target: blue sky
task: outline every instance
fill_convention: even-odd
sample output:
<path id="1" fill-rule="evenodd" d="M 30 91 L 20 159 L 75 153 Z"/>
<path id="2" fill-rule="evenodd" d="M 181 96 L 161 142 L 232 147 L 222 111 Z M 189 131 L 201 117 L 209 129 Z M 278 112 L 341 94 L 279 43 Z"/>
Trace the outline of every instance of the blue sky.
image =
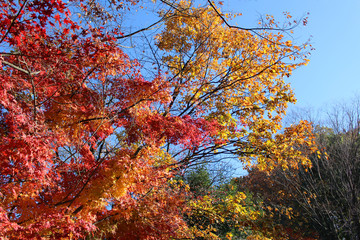
<path id="1" fill-rule="evenodd" d="M 340 1 L 332 0 L 223 0 L 225 10 L 229 10 L 235 12 L 240 12 L 244 15 L 237 20 L 238 25 L 247 27 L 252 26 L 256 26 L 257 21 L 261 15 L 270 14 L 281 21 L 284 11 L 288 11 L 295 18 L 299 18 L 310 12 L 309 21 L 307 27 L 299 27 L 295 33 L 295 39 L 300 43 L 312 36 L 311 43 L 315 49 L 312 53 L 310 62 L 307 66 L 297 69 L 292 76 L 288 79 L 294 90 L 298 101 L 297 105 L 304 107 L 309 106 L 316 108 L 320 108 L 332 103 L 351 98 L 357 93 L 360 93 L 360 80 L 358 76 L 360 69 L 360 0 L 344 0 Z"/>

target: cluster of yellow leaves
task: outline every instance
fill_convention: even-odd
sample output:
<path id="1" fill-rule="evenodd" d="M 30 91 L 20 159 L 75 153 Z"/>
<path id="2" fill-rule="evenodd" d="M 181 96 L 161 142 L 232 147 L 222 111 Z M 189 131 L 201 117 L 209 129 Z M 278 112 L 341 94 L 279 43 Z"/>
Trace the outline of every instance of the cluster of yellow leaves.
<path id="1" fill-rule="evenodd" d="M 260 210 L 257 210 L 245 202 L 246 196 L 243 192 L 238 192 L 233 195 L 229 195 L 224 198 L 215 198 L 214 196 L 206 195 L 201 198 L 192 200 L 188 203 L 191 210 L 188 217 L 191 223 L 194 223 L 190 229 L 192 233 L 193 237 L 200 237 L 204 239 L 221 239 L 217 232 L 216 225 L 225 224 L 231 226 L 239 231 L 245 231 L 247 229 L 251 229 L 250 234 L 248 234 L 247 239 L 262 239 L 264 240 L 269 239 L 263 236 L 261 232 L 258 232 L 255 226 L 257 221 L 261 216 Z M 233 233 L 229 232 L 225 235 L 228 239 L 232 239 Z"/>
<path id="2" fill-rule="evenodd" d="M 177 10 L 170 11 L 163 14 L 168 18 L 165 24 L 165 29 L 156 38 L 158 47 L 164 51 L 163 63 L 170 71 L 174 78 L 171 82 L 173 89 L 180 93 L 179 103 L 180 109 L 185 112 L 190 108 L 196 109 L 198 115 L 210 120 L 216 120 L 222 127 L 219 131 L 217 137 L 219 141 L 224 143 L 236 140 L 240 158 L 243 162 L 250 166 L 255 157 L 261 169 L 271 170 L 278 164 L 285 168 L 296 165 L 299 161 L 303 164 L 309 164 L 308 160 L 302 156 L 296 146 L 302 144 L 309 146 L 313 144 L 312 139 L 308 134 L 309 126 L 305 123 L 290 128 L 281 133 L 281 121 L 288 104 L 297 102 L 289 84 L 284 83 L 284 77 L 288 77 L 295 68 L 308 63 L 306 52 L 307 45 L 298 46 L 287 40 L 281 32 L 271 31 L 250 31 L 245 29 L 231 28 L 224 24 L 224 20 L 230 22 L 232 18 L 240 15 L 222 14 L 220 10 L 215 11 L 211 6 L 205 7 L 192 7 L 189 1 L 179 1 Z M 269 15 L 264 26 L 269 29 L 278 27 L 273 18 Z"/>
<path id="3" fill-rule="evenodd" d="M 279 167 L 283 168 L 284 170 L 290 168 L 297 169 L 299 164 L 309 167 L 312 164 L 306 155 L 316 151 L 314 140 L 311 129 L 311 125 L 305 121 L 301 121 L 298 125 L 293 125 L 283 130 L 282 134 L 278 134 L 273 138 L 270 136 L 264 136 L 265 132 L 261 130 L 264 121 L 258 121 L 254 123 L 255 131 L 249 134 L 249 140 L 256 146 L 257 150 L 256 154 L 253 154 L 244 158 L 249 164 L 249 165 L 257 168 L 262 171 L 272 171 L 274 168 Z M 260 139 L 269 139 L 263 144 Z M 255 165 L 250 163 L 255 159 L 257 160 Z M 257 154 L 261 152 L 264 154 Z"/>

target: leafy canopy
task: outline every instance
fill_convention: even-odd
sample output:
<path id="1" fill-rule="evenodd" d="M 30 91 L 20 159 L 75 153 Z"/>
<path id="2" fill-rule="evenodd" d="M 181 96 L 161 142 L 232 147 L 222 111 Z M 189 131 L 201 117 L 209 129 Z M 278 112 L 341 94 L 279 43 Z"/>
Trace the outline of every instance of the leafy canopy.
<path id="1" fill-rule="evenodd" d="M 295 146 L 302 143 L 312 149 L 312 139 L 308 134 L 309 126 L 305 121 L 281 131 L 281 120 L 288 103 L 296 102 L 292 90 L 284 80 L 294 69 L 307 63 L 308 45 L 293 44 L 270 16 L 256 29 L 244 29 L 227 24 L 231 18 L 239 17 L 225 14 L 212 1 L 205 2 L 203 6 L 194 7 L 191 1 L 156 1 L 147 4 L 135 0 L 119 1 L 52 0 L 48 1 L 27 0 L 21 1 L 0 1 L 0 55 L 0 234 L 11 239 L 71 238 L 158 239 L 193 237 L 193 232 L 183 219 L 184 213 L 188 211 L 186 186 L 173 177 L 190 165 L 205 159 L 212 161 L 224 156 L 237 157 L 248 166 L 255 164 L 268 171 L 277 166 L 285 167 L 310 163 Z M 121 21 L 139 8 L 153 6 L 159 10 L 157 21 L 131 33 Z M 131 41 L 148 45 L 141 55 L 136 51 L 140 45 L 129 51 L 125 46 Z M 233 196 L 229 201 L 237 203 Z"/>

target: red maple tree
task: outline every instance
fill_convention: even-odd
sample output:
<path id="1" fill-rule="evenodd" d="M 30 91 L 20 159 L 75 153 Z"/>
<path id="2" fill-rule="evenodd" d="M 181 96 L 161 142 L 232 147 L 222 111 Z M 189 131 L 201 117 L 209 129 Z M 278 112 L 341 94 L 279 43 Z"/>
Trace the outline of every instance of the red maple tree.
<path id="1" fill-rule="evenodd" d="M 173 59 L 165 56 L 162 61 L 167 65 L 169 72 L 158 67 L 152 77 L 143 78 L 141 64 L 127 55 L 118 41 L 134 34 L 124 35 L 117 26 L 111 28 L 99 23 L 110 19 L 110 15 L 100 7 L 101 2 L 89 1 L 72 1 L 65 3 L 60 0 L 43 1 L 39 0 L 27 0 L 21 1 L 7 0 L 0 2 L 0 44 L 1 48 L 0 95 L 0 234 L 10 239 L 20 239 L 106 237 L 129 239 L 167 239 L 171 237 L 190 236 L 182 215 L 186 208 L 186 187 L 172 179 L 178 172 L 180 165 L 185 166 L 192 160 L 215 154 L 219 148 L 226 149 L 227 145 L 242 147 L 241 141 L 246 134 L 251 133 L 246 149 L 258 149 L 272 134 L 254 137 L 256 133 L 274 132 L 279 126 L 279 117 L 268 117 L 272 122 L 266 123 L 254 120 L 267 118 L 259 109 L 264 108 L 265 112 L 277 109 L 275 115 L 283 113 L 287 102 L 295 101 L 289 87 L 282 82 L 282 77 L 291 73 L 292 69 L 305 63 L 284 64 L 283 60 L 290 56 L 300 56 L 299 47 L 283 41 L 283 37 L 270 34 L 260 39 L 246 30 L 236 32 L 230 27 L 227 31 L 232 34 L 239 34 L 263 48 L 249 45 L 241 54 L 245 56 L 254 49 L 261 49 L 255 68 L 247 67 L 259 73 L 243 72 L 246 82 L 236 79 L 243 70 L 228 66 L 228 70 L 209 64 L 209 76 L 200 77 L 202 68 L 190 61 L 186 64 L 176 63 L 181 71 L 175 74 Z M 175 51 L 174 57 L 180 50 L 170 44 L 186 44 L 183 49 L 206 52 L 207 48 L 202 46 L 188 47 L 186 42 L 173 42 L 173 20 L 186 19 L 181 14 L 193 10 L 184 8 L 184 1 L 179 1 L 178 5 L 182 10 L 171 16 L 162 13 L 162 21 L 168 21 L 163 36 L 157 36 L 157 46 L 165 52 Z M 110 1 L 117 11 L 125 11 L 138 1 Z M 192 14 L 202 14 L 206 11 L 212 11 L 212 17 L 218 19 L 219 26 L 225 24 L 213 4 L 206 9 Z M 229 45 L 219 47 L 225 53 L 218 57 L 224 59 L 223 64 L 228 64 L 228 55 L 236 55 L 228 51 Z M 223 100 L 220 96 L 228 96 L 232 92 L 236 93 L 230 103 Z M 268 37 L 280 43 L 274 48 L 270 48 Z M 90 16 L 94 18 L 96 23 L 80 22 Z M 277 78 L 276 83 L 266 82 L 269 77 Z M 244 103 L 247 110 L 240 114 L 239 109 Z M 199 24 L 197 16 L 193 16 L 194 23 Z M 230 111 L 234 113 L 235 119 L 229 117 Z M 199 54 L 198 64 L 204 63 Z M 191 30 L 183 33 L 192 36 Z M 171 11 L 178 11 L 174 4 Z M 255 97 L 254 93 L 264 91 Z M 260 101 L 263 105 L 254 107 Z M 193 37 L 194 41 L 204 41 Z M 241 95 L 248 88 L 248 93 Z M 300 134 L 298 138 L 306 138 Z"/>

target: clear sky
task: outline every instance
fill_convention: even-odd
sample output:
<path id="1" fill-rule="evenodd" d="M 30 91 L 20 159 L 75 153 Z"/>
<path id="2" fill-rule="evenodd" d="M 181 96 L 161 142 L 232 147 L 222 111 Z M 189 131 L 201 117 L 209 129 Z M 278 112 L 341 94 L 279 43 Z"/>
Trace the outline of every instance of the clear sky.
<path id="1" fill-rule="evenodd" d="M 284 11 L 288 11 L 295 18 L 300 18 L 308 12 L 310 13 L 307 27 L 298 27 L 295 35 L 300 43 L 312 36 L 311 43 L 315 49 L 312 53 L 310 62 L 307 66 L 297 69 L 292 76 L 288 79 L 294 90 L 300 106 L 311 106 L 315 108 L 319 108 L 340 100 L 345 100 L 353 97 L 356 93 L 360 93 L 360 81 L 359 77 L 360 65 L 360 0 L 252 0 L 223 0 L 225 9 L 236 12 L 240 12 L 244 15 L 237 20 L 238 25 L 247 27 L 251 26 L 255 26 L 260 16 L 267 14 L 273 15 L 277 19 L 281 20 Z"/>

